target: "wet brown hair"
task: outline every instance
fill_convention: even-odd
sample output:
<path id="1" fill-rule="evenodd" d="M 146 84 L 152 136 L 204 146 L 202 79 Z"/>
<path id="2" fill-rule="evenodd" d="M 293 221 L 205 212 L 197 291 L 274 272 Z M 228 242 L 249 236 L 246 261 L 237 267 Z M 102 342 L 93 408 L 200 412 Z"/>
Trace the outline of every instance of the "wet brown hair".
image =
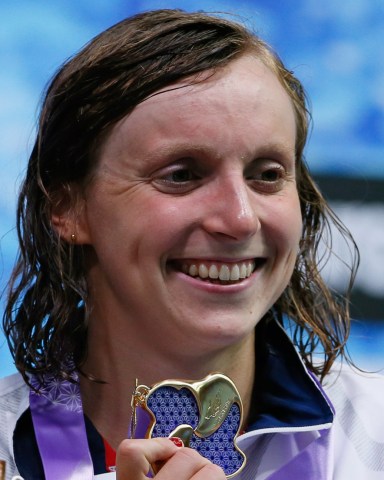
<path id="1" fill-rule="evenodd" d="M 81 369 L 87 354 L 87 287 L 85 279 L 84 248 L 65 241 L 58 236 L 51 223 L 52 209 L 60 203 L 64 194 L 76 206 L 76 192 L 81 192 L 96 166 L 96 151 L 113 126 L 150 95 L 186 77 L 198 79 L 199 72 L 218 70 L 242 55 L 251 54 L 260 60 L 275 73 L 292 100 L 296 116 L 297 132 L 296 153 L 298 190 L 302 208 L 303 228 L 301 247 L 291 281 L 267 318 L 276 314 L 282 323 L 288 317 L 294 326 L 293 336 L 303 358 L 311 370 L 322 375 L 326 374 L 336 357 L 343 354 L 349 327 L 348 300 L 340 296 L 338 300 L 322 280 L 318 261 L 319 243 L 333 224 L 347 239 L 348 233 L 333 214 L 312 179 L 303 158 L 303 150 L 307 139 L 309 118 L 304 90 L 301 84 L 266 43 L 242 25 L 226 18 L 200 13 L 188 13 L 178 10 L 159 10 L 139 14 L 126 19 L 97 36 L 76 55 L 61 67 L 48 87 L 41 110 L 37 136 L 18 201 L 17 223 L 20 251 L 9 285 L 3 325 L 16 366 L 28 382 L 27 373 L 51 373 L 65 378 L 74 368 Z M 319 344 L 325 356 L 321 365 L 315 365 L 312 356 Z M 355 264 L 351 266 L 351 276 L 353 280 Z"/>

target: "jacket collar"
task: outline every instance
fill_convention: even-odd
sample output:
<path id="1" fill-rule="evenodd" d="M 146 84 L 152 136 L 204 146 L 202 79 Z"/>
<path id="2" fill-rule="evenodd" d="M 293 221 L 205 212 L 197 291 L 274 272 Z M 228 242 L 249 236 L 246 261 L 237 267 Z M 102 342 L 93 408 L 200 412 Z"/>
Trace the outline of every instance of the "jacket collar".
<path id="1" fill-rule="evenodd" d="M 284 329 L 276 319 L 264 319 L 256 329 L 256 376 L 254 386 L 250 419 L 247 432 L 288 431 L 306 431 L 324 428 L 329 428 L 333 421 L 334 410 L 332 405 L 319 382 L 313 373 L 309 372 Z"/>
<path id="2" fill-rule="evenodd" d="M 332 477 L 332 424 L 334 416 L 333 407 L 316 377 L 307 369 L 291 341 L 279 322 L 265 319 L 259 325 L 256 330 L 256 373 L 249 426 L 246 433 L 238 437 L 237 444 L 245 453 L 248 459 L 244 470 L 239 474 L 239 480 L 255 478 L 266 480 L 296 480 L 300 478 L 308 478 L 320 480 L 328 480 Z"/>

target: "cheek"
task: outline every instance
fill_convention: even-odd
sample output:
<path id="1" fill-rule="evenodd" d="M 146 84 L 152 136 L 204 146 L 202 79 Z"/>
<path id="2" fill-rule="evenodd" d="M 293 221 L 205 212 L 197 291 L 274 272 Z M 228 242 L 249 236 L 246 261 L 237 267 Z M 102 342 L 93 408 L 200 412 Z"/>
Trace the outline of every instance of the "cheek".
<path id="1" fill-rule="evenodd" d="M 293 213 L 290 219 L 290 222 L 288 222 L 288 230 L 292 245 L 293 245 L 295 249 L 297 249 L 302 235 L 302 227 L 303 227 L 301 214 L 300 207 L 298 204 L 296 209 L 294 215 Z"/>
<path id="2" fill-rule="evenodd" d="M 166 198 L 155 197 L 138 202 L 132 202 L 129 208 L 130 212 L 121 212 L 115 215 L 114 235 L 120 235 L 119 241 L 121 248 L 136 259 L 140 258 L 143 263 L 154 257 L 161 259 L 171 249 L 176 245 L 182 245 L 188 234 L 189 228 L 189 222 L 185 207 L 181 208 L 173 202 L 171 202 Z"/>
<path id="3" fill-rule="evenodd" d="M 302 233 L 302 219 L 299 199 L 294 197 L 288 201 L 282 202 L 279 207 L 275 217 L 275 231 L 278 232 L 277 238 L 279 239 L 281 244 L 280 247 L 285 250 L 287 254 L 292 254 L 296 257 Z"/>

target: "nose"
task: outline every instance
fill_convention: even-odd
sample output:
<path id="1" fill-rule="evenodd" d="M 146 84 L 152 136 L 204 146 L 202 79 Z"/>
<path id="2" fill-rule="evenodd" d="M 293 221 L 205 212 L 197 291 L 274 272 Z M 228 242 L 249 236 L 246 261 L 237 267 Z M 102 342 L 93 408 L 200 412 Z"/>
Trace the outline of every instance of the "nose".
<path id="1" fill-rule="evenodd" d="M 260 228 L 260 221 L 257 210 L 256 204 L 255 195 L 249 187 L 242 174 L 235 174 L 231 173 L 223 178 L 217 179 L 211 187 L 208 198 L 205 199 L 205 209 L 204 228 L 210 235 L 241 241 L 247 240 L 255 234 Z"/>

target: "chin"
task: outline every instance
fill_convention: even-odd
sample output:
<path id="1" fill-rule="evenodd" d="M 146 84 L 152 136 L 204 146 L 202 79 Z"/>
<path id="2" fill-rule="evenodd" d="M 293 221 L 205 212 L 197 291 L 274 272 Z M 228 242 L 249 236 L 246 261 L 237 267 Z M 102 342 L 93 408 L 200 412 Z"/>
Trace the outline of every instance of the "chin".
<path id="1" fill-rule="evenodd" d="M 231 347 L 242 342 L 250 336 L 253 336 L 254 332 L 255 326 L 254 324 L 248 326 L 244 324 L 238 325 L 229 325 L 227 326 L 222 324 L 215 329 L 210 330 L 206 330 L 200 334 L 201 338 L 205 338 L 205 343 L 209 343 L 216 348 L 222 348 Z"/>

